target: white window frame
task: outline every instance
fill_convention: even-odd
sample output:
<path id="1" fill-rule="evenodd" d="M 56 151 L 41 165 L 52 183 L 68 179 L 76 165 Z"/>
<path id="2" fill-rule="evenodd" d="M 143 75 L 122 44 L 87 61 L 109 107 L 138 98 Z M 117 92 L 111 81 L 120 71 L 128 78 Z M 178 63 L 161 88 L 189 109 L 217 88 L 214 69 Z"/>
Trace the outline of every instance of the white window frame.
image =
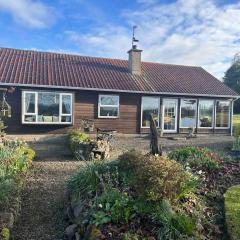
<path id="1" fill-rule="evenodd" d="M 23 91 L 22 92 L 22 124 L 37 125 L 72 125 L 73 123 L 73 93 L 69 93 L 52 91 L 37 91 L 29 90 L 25 90 Z M 39 122 L 38 119 L 38 94 L 41 93 L 47 93 L 54 94 L 52 93 L 59 94 L 59 121 L 57 122 Z M 25 110 L 25 99 L 26 93 L 31 93 L 35 94 L 35 113 L 26 113 Z M 71 113 L 69 114 L 63 114 L 62 111 L 62 96 L 64 96 L 65 95 L 70 96 L 71 98 Z M 24 120 L 25 118 L 25 116 L 35 116 L 36 120 L 35 122 L 28 122 Z M 71 118 L 71 122 L 61 122 L 61 117 L 63 117 L 64 116 L 70 116 Z"/>
<path id="2" fill-rule="evenodd" d="M 215 101 L 211 99 L 199 99 L 198 108 L 198 128 L 203 129 L 213 129 L 214 125 L 214 117 L 215 105 Z M 210 127 L 201 127 L 200 124 L 200 102 L 203 101 L 211 101 L 213 103 L 212 118 L 212 126 Z"/>
<path id="3" fill-rule="evenodd" d="M 142 114 L 143 112 L 143 98 L 154 98 L 158 99 L 158 125 L 155 127 L 159 128 L 160 126 L 160 97 L 156 96 L 142 96 L 141 99 L 141 128 L 146 129 L 150 128 L 150 126 L 144 126 L 142 125 L 143 121 L 142 123 L 143 118 L 142 120 L 143 114 Z"/>
<path id="4" fill-rule="evenodd" d="M 163 98 L 162 103 L 162 128 L 163 132 L 168 133 L 176 133 L 177 131 L 178 114 L 178 99 L 176 98 Z M 165 130 L 164 127 L 165 110 L 165 106 L 164 102 L 170 100 L 175 101 L 175 129 L 173 130 Z"/>
<path id="5" fill-rule="evenodd" d="M 192 100 L 196 101 L 196 109 L 195 109 L 196 111 L 195 116 L 196 120 L 195 122 L 195 126 L 192 127 L 197 128 L 197 120 L 198 114 L 197 116 L 198 112 L 198 106 L 197 108 L 198 103 L 198 99 L 192 98 L 182 98 L 180 99 L 180 103 L 179 118 L 179 128 L 182 129 L 187 129 L 190 127 L 182 127 L 181 123 L 182 124 L 181 112 L 182 114 L 182 100 Z"/>
<path id="6" fill-rule="evenodd" d="M 100 94 L 98 98 L 98 118 L 103 118 L 114 119 L 119 118 L 120 113 L 119 115 L 120 102 L 120 98 L 119 95 L 111 94 Z M 100 113 L 100 108 L 102 107 L 112 107 L 116 108 L 117 106 L 117 116 L 101 116 Z M 118 101 L 117 105 L 109 105 L 101 104 L 101 97 L 117 97 Z"/>
<path id="7" fill-rule="evenodd" d="M 216 100 L 215 103 L 215 129 L 229 129 L 230 127 L 231 110 L 231 101 L 227 100 Z M 228 126 L 226 127 L 217 127 L 217 120 L 216 122 L 217 118 L 217 102 L 227 102 L 229 103 L 229 107 L 228 122 Z"/>

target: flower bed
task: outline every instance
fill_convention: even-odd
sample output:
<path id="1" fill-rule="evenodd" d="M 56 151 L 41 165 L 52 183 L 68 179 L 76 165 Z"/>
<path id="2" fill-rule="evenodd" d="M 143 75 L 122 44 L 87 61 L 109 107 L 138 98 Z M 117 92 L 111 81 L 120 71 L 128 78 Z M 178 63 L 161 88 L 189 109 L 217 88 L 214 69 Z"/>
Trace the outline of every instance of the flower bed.
<path id="1" fill-rule="evenodd" d="M 239 172 L 240 168 L 239 160 L 214 152 L 207 148 L 187 147 L 174 150 L 170 153 L 168 158 L 159 156 L 143 155 L 135 151 L 131 151 L 120 156 L 118 160 L 110 162 L 101 162 L 89 164 L 78 172 L 68 183 L 70 204 L 68 212 L 70 226 L 66 229 L 66 233 L 71 235 L 73 239 L 80 237 L 88 239 L 96 235 L 100 239 L 134 240 L 143 239 L 167 239 L 171 240 L 178 239 L 229 239 L 225 225 L 223 193 L 232 185 L 240 182 Z"/>
<path id="2" fill-rule="evenodd" d="M 225 210 L 226 222 L 228 229 L 229 234 L 231 238 L 231 239 L 236 240 L 240 239 L 240 200 L 239 202 L 240 196 L 240 185 L 236 185 L 228 189 L 226 193 L 224 194 L 225 202 Z"/>
<path id="3" fill-rule="evenodd" d="M 0 144 L 0 228 L 2 236 L 5 236 L 4 240 L 8 238 L 9 232 L 9 228 L 13 226 L 14 219 L 17 215 L 19 210 L 20 194 L 27 172 L 36 153 L 25 143 L 21 141 L 5 141 Z"/>
<path id="4" fill-rule="evenodd" d="M 159 156 L 143 155 L 133 151 L 121 155 L 117 161 L 109 162 L 96 162 L 88 165 L 82 169 L 70 180 L 68 185 L 70 202 L 68 213 L 70 226 L 66 229 L 66 233 L 70 239 L 78 239 L 78 237 L 86 239 L 167 239 L 198 239 L 202 230 L 202 202 L 195 194 L 197 183 L 196 179 L 188 172 L 186 172 L 180 164 L 173 160 Z"/>

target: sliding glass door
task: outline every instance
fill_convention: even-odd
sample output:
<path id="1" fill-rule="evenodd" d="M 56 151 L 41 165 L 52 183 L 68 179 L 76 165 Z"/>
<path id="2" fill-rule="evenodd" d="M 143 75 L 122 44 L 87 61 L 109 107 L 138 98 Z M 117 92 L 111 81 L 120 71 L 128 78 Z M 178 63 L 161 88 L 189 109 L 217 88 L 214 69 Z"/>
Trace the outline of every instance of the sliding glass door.
<path id="1" fill-rule="evenodd" d="M 164 100 L 163 98 L 163 118 L 162 127 L 164 132 L 177 132 L 177 107 L 178 103 L 177 99 L 169 99 L 165 98 Z"/>

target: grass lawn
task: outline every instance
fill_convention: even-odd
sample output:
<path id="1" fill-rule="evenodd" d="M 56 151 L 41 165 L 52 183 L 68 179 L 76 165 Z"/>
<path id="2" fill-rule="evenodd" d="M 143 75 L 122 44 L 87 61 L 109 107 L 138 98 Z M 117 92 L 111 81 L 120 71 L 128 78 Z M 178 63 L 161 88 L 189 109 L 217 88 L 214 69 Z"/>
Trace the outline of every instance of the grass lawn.
<path id="1" fill-rule="evenodd" d="M 233 117 L 233 124 L 234 126 L 239 125 L 240 125 L 240 114 L 235 114 Z"/>

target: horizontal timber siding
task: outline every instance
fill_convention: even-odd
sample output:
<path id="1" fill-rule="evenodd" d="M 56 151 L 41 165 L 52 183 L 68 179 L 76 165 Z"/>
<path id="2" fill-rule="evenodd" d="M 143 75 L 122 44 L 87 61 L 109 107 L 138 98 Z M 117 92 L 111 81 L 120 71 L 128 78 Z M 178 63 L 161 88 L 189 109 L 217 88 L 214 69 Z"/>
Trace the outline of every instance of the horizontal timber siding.
<path id="1" fill-rule="evenodd" d="M 6 120 L 7 132 L 12 133 L 23 133 L 27 134 L 40 133 L 66 133 L 68 130 L 79 127 L 82 119 L 89 119 L 94 120 L 94 124 L 95 128 L 109 128 L 114 129 L 122 133 L 135 133 L 139 132 L 139 128 L 140 110 L 141 97 L 139 94 L 117 93 L 110 93 L 113 94 L 119 95 L 120 99 L 120 113 L 119 118 L 98 118 L 98 97 L 101 92 L 87 91 L 75 91 L 73 102 L 74 122 L 72 126 L 60 125 L 30 125 L 21 123 L 21 89 L 17 88 L 14 93 L 7 95 L 7 102 L 11 105 L 12 109 L 12 117 Z M 49 92 L 49 89 L 45 90 Z"/>

